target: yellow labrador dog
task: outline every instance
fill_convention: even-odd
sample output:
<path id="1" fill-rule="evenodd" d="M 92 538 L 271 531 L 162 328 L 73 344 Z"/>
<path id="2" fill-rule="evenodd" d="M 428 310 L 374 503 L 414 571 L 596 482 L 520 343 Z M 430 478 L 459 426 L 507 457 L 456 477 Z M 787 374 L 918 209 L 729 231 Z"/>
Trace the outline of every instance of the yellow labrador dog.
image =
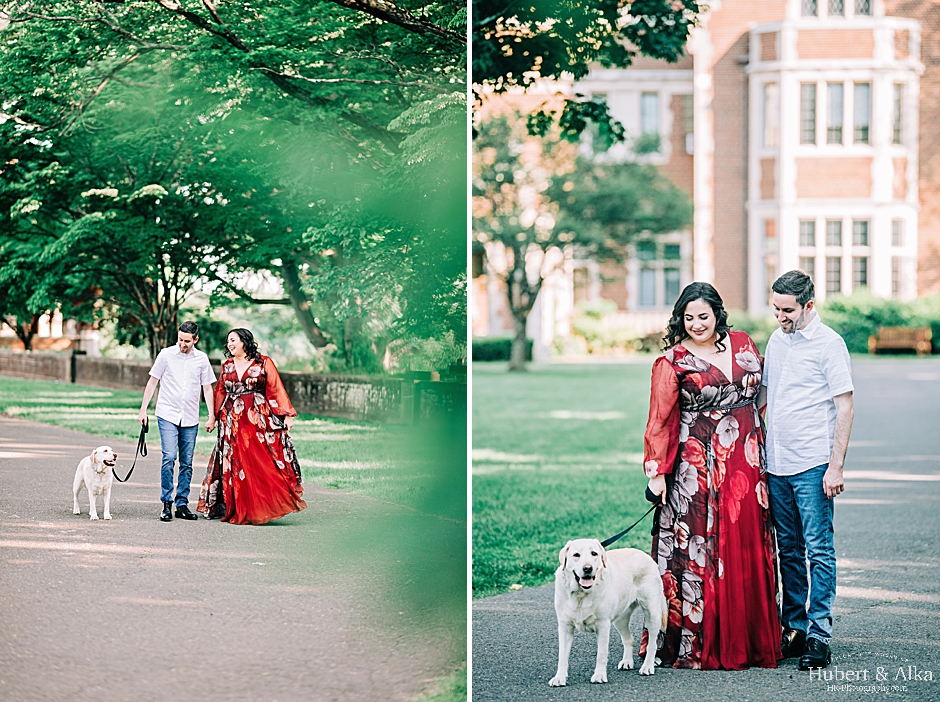
<path id="1" fill-rule="evenodd" d="M 633 670 L 633 639 L 629 625 L 635 611 L 642 610 L 650 642 L 640 671 L 640 675 L 653 675 L 658 635 L 666 626 L 668 610 L 657 565 L 648 555 L 636 549 L 628 548 L 606 551 L 597 539 L 581 539 L 568 542 L 559 554 L 561 566 L 556 570 L 554 603 L 558 622 L 559 645 L 557 673 L 549 682 L 550 686 L 566 686 L 569 655 L 575 631 L 588 631 L 597 633 L 597 652 L 595 669 L 591 679 L 591 683 L 606 683 L 611 623 L 620 634 L 624 648 L 623 658 L 618 665 L 619 670 Z"/>
<path id="2" fill-rule="evenodd" d="M 74 514 L 81 514 L 78 498 L 82 489 L 87 489 L 90 503 L 89 511 L 91 520 L 99 520 L 96 508 L 96 498 L 99 494 L 104 496 L 103 516 L 106 521 L 112 519 L 110 512 L 110 502 L 113 479 L 112 469 L 118 456 L 110 446 L 99 446 L 89 456 L 82 459 L 77 468 L 73 482 Z"/>

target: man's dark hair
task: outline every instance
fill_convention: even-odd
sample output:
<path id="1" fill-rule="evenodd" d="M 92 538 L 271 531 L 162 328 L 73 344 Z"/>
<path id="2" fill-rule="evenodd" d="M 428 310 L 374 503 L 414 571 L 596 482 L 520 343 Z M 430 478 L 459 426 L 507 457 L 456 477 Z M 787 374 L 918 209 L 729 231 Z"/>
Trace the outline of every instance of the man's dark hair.
<path id="1" fill-rule="evenodd" d="M 191 334 L 195 338 L 199 336 L 198 325 L 194 322 L 190 321 L 186 321 L 179 326 L 179 331 L 185 333 Z"/>
<path id="2" fill-rule="evenodd" d="M 776 293 L 783 295 L 792 295 L 796 298 L 796 302 L 803 307 L 811 300 L 815 299 L 815 291 L 813 282 L 810 276 L 799 270 L 792 270 L 783 274 L 773 283 L 772 290 Z"/>

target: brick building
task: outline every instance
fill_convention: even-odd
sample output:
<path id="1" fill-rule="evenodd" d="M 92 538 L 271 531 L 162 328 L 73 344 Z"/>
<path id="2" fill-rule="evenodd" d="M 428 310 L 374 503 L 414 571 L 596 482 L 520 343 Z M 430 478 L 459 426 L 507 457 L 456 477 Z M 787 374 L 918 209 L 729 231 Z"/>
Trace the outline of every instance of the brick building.
<path id="1" fill-rule="evenodd" d="M 878 296 L 905 299 L 940 291 L 940 138 L 933 127 L 940 116 L 940 1 L 880 0 L 714 0 L 690 39 L 686 57 L 674 64 L 642 58 L 628 69 L 598 69 L 577 85 L 577 91 L 604 100 L 631 137 L 659 137 L 659 151 L 646 157 L 692 196 L 695 210 L 692 230 L 636 243 L 625 267 L 601 269 L 591 261 L 572 261 L 571 298 L 600 297 L 613 300 L 640 331 L 659 329 L 680 288 L 693 280 L 713 281 L 729 308 L 760 314 L 768 311 L 769 287 L 778 274 L 799 267 L 815 277 L 818 300 L 866 287 Z M 596 158 L 631 158 L 629 145 L 619 145 Z"/>

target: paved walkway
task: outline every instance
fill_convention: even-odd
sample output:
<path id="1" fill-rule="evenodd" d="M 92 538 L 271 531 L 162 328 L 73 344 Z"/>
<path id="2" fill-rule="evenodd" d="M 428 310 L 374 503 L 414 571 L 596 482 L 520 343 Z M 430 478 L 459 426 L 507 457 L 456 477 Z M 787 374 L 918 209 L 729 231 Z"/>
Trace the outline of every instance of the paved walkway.
<path id="1" fill-rule="evenodd" d="M 567 688 L 549 688 L 558 656 L 552 585 L 476 600 L 473 605 L 473 702 L 528 700 L 590 701 L 617 700 L 832 700 L 884 699 L 940 700 L 940 405 L 940 361 L 901 358 L 855 360 L 855 419 L 846 466 L 846 491 L 836 502 L 836 542 L 838 561 L 838 590 L 834 614 L 833 664 L 828 672 L 867 671 L 868 682 L 822 681 L 798 670 L 796 659 L 785 660 L 779 669 L 732 672 L 658 669 L 652 678 L 614 669 L 621 655 L 619 639 L 612 635 L 608 685 L 591 685 L 595 645 L 591 634 L 576 635 L 571 655 Z M 905 680 L 898 672 L 919 675 L 922 679 Z M 853 685 L 856 689 L 829 689 L 829 685 Z M 577 535 L 559 535 L 559 546 Z"/>
<path id="2" fill-rule="evenodd" d="M 83 492 L 81 517 L 72 514 L 71 486 L 78 460 L 107 439 L 0 416 L 0 700 L 12 702 L 191 700 L 273 702 L 413 700 L 436 678 L 452 673 L 466 655 L 466 527 L 452 522 L 368 498 L 306 485 L 307 510 L 262 527 L 235 526 L 211 520 L 159 522 L 159 441 L 139 463 L 130 482 L 113 486 L 110 521 L 90 521 Z M 119 453 L 118 472 L 123 475 L 132 461 L 135 446 L 112 444 Z M 206 461 L 195 461 L 193 509 Z"/>

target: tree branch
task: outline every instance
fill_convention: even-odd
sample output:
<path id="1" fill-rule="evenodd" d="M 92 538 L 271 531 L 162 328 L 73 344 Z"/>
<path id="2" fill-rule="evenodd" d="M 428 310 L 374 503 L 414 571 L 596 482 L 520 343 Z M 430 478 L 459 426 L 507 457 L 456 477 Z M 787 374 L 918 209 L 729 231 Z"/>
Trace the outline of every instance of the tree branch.
<path id="1" fill-rule="evenodd" d="M 420 82 L 409 82 L 385 80 L 372 80 L 345 78 L 310 78 L 297 74 L 278 72 L 266 67 L 260 67 L 249 69 L 255 71 L 262 71 L 290 79 L 297 79 L 312 83 L 350 83 L 368 85 L 390 85 L 412 87 L 419 87 L 432 90 L 442 94 L 446 94 L 452 91 L 431 84 Z"/>
<path id="2" fill-rule="evenodd" d="M 435 36 L 450 45 L 463 48 L 466 44 L 466 37 L 458 33 L 435 24 L 421 17 L 417 17 L 406 9 L 402 8 L 387 0 L 329 0 L 329 1 L 347 8 L 367 14 L 415 33 Z"/>

